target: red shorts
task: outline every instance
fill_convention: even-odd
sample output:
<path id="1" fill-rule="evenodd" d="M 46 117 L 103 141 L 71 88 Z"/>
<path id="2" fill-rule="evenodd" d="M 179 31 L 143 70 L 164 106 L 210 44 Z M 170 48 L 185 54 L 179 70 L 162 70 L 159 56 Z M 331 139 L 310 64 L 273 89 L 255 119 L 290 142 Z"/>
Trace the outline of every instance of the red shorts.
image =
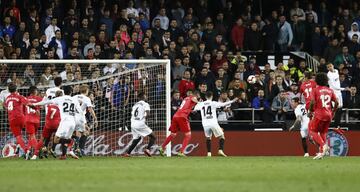
<path id="1" fill-rule="evenodd" d="M 309 126 L 310 124 L 309 129 L 310 130 L 316 132 L 327 132 L 329 128 L 331 121 L 323 121 L 316 118 L 314 118 L 310 121 Z"/>
<path id="2" fill-rule="evenodd" d="M 36 123 L 26 122 L 26 130 L 27 134 L 32 135 L 30 134 L 35 134 L 37 130 L 40 126 L 40 123 Z"/>
<path id="3" fill-rule="evenodd" d="M 179 116 L 174 116 L 172 119 L 171 125 L 169 129 L 172 133 L 176 133 L 180 131 L 186 133 L 191 131 L 190 124 L 188 118 Z"/>
<path id="4" fill-rule="evenodd" d="M 48 138 L 54 133 L 57 131 L 59 125 L 59 121 L 52 121 L 50 122 L 46 122 L 45 125 L 44 129 L 42 133 L 43 138 Z"/>
<path id="5" fill-rule="evenodd" d="M 16 120 L 11 120 L 9 123 L 10 129 L 11 131 L 14 135 L 16 137 L 20 135 L 21 135 L 21 131 L 25 126 L 25 120 L 23 119 L 14 119 Z"/>

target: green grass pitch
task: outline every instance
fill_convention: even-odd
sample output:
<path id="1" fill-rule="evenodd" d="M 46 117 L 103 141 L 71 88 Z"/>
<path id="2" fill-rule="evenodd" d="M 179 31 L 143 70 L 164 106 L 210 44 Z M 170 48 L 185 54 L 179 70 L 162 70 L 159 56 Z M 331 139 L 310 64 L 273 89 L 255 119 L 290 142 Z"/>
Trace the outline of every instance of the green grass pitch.
<path id="1" fill-rule="evenodd" d="M 309 158 L 297 157 L 237 157 L 221 158 L 217 157 L 209 158 L 203 157 L 173 158 L 163 158 L 157 157 L 153 158 L 137 157 L 127 158 L 105 157 L 97 158 L 84 158 L 80 160 L 69 159 L 65 161 L 51 159 L 35 161 L 26 161 L 22 159 L 0 159 L 0 192 L 23 192 L 27 191 L 42 192 L 56 191 L 77 192 L 108 192 L 112 191 L 151 192 L 158 192 L 162 191 L 171 192 L 188 192 L 202 191 L 211 192 L 266 191 L 303 192 L 307 191 L 318 192 L 324 191 L 329 192 L 354 191 L 360 191 L 360 157 L 331 158 L 315 161 Z"/>

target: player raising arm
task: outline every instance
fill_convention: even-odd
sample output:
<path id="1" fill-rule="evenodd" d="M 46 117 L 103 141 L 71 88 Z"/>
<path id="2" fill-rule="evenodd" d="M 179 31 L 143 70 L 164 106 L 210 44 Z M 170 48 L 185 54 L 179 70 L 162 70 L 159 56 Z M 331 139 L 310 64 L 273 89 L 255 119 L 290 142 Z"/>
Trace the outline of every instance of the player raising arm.
<path id="1" fill-rule="evenodd" d="M 146 102 L 147 100 L 147 96 L 143 93 L 139 93 L 138 95 L 138 99 L 139 101 L 132 107 L 131 118 L 131 130 L 133 137 L 132 142 L 126 153 L 122 156 L 127 157 L 129 157 L 132 151 L 137 145 L 140 141 L 142 137 L 149 137 L 149 142 L 144 152 L 147 156 L 151 157 L 151 153 L 150 150 L 153 145 L 155 142 L 156 138 L 154 135 L 152 130 L 147 126 L 145 122 L 147 117 L 149 116 L 150 111 L 150 107 L 148 103 Z"/>
<path id="2" fill-rule="evenodd" d="M 219 144 L 218 155 L 226 157 L 226 156 L 224 152 L 224 148 L 225 138 L 223 130 L 218 123 L 216 110 L 219 108 L 229 105 L 238 100 L 238 98 L 236 98 L 231 101 L 230 101 L 223 103 L 212 101 L 213 97 L 213 93 L 210 91 L 208 91 L 205 96 L 207 100 L 203 102 L 199 102 L 195 107 L 194 110 L 196 111 L 200 111 L 201 113 L 202 119 L 202 123 L 206 139 L 207 152 L 207 156 L 211 156 L 211 141 L 212 135 L 213 133 L 216 138 L 220 137 Z"/>
<path id="3" fill-rule="evenodd" d="M 8 117 L 10 129 L 11 131 L 14 135 L 18 144 L 26 154 L 26 159 L 29 160 L 30 158 L 30 151 L 26 146 L 21 134 L 21 130 L 25 127 L 25 123 L 26 121 L 24 113 L 24 108 L 28 103 L 27 99 L 21 95 L 17 92 L 17 87 L 15 84 L 11 83 L 8 85 L 8 89 L 10 93 L 10 95 L 5 99 L 5 103 L 4 105 L 8 112 Z M 17 152 L 18 154 L 18 150 L 17 148 Z"/>
<path id="4" fill-rule="evenodd" d="M 180 131 L 184 133 L 184 137 L 183 141 L 182 146 L 179 153 L 178 152 L 178 156 L 185 156 L 184 151 L 191 138 L 191 131 L 190 124 L 188 119 L 189 115 L 192 111 L 193 107 L 198 103 L 198 99 L 197 99 L 199 96 L 198 92 L 193 92 L 192 90 L 188 90 L 187 92 L 187 96 L 183 101 L 178 110 L 174 115 L 172 119 L 171 125 L 169 129 L 171 133 L 166 139 L 163 143 L 162 145 L 159 149 L 160 155 L 164 156 L 164 150 L 168 143 L 172 141 L 172 139 L 176 137 L 178 132 Z"/>
<path id="5" fill-rule="evenodd" d="M 318 86 L 312 93 L 312 97 L 310 105 L 310 117 L 314 113 L 310 124 L 309 131 L 310 136 L 320 147 L 320 153 L 313 159 L 322 159 L 329 150 L 330 148 L 326 143 L 326 137 L 328 130 L 330 124 L 333 117 L 333 115 L 336 110 L 338 106 L 338 102 L 336 97 L 333 91 L 328 86 L 327 88 L 328 80 L 326 73 L 318 73 L 316 76 L 316 82 Z M 332 108 L 332 102 L 334 102 L 334 108 Z"/>
<path id="6" fill-rule="evenodd" d="M 304 157 L 309 157 L 307 141 L 306 140 L 308 136 L 308 129 L 309 119 L 305 105 L 300 103 L 300 99 L 297 97 L 296 97 L 292 99 L 292 103 L 291 103 L 294 110 L 295 115 L 296 119 L 294 123 L 289 129 L 290 131 L 294 129 L 295 127 L 299 127 L 300 125 L 300 132 L 303 150 L 304 150 Z"/>
<path id="7" fill-rule="evenodd" d="M 81 114 L 83 113 L 81 109 L 80 105 L 77 100 L 71 97 L 72 89 L 70 86 L 66 86 L 65 88 L 64 86 L 64 91 L 65 95 L 60 97 L 57 97 L 53 99 L 44 101 L 44 100 L 38 103 L 32 104 L 35 106 L 51 104 L 55 104 L 59 107 L 61 120 L 59 126 L 59 127 L 55 134 L 55 143 L 59 143 L 59 141 L 61 145 L 62 155 L 59 159 L 66 159 L 67 146 L 70 142 L 71 140 L 70 139 L 75 129 L 75 115 L 76 111 L 80 113 Z"/>

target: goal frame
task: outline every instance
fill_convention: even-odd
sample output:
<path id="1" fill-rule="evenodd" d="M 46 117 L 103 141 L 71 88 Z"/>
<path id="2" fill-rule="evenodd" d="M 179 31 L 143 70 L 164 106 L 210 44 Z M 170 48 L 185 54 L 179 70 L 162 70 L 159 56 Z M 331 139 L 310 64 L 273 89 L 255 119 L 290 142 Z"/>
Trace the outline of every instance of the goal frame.
<path id="1" fill-rule="evenodd" d="M 69 63 L 84 64 L 98 63 L 99 64 L 118 63 L 135 64 L 141 63 L 145 64 L 158 63 L 166 63 L 166 77 L 165 81 L 166 81 L 165 85 L 166 97 L 166 127 L 165 129 L 166 135 L 167 138 L 170 134 L 169 128 L 171 123 L 171 61 L 168 59 L 128 59 L 130 60 L 124 59 L 120 59 L 116 60 L 112 59 L 105 59 L 87 60 L 81 59 L 83 60 L 77 60 L 65 59 L 57 60 L 41 59 L 37 60 L 23 59 L 18 59 L 14 60 L 8 59 L 0 60 L 0 64 L 65 64 Z M 168 157 L 171 156 L 171 142 L 166 148 L 166 154 Z"/>

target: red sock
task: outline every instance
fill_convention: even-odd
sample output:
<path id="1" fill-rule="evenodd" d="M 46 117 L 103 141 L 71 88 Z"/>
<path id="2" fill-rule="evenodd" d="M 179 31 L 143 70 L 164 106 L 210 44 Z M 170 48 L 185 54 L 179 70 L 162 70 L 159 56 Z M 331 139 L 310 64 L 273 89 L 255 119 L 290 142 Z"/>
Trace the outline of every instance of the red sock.
<path id="1" fill-rule="evenodd" d="M 72 138 L 70 142 L 68 145 L 68 149 L 71 151 L 72 151 L 72 147 L 74 144 L 74 140 Z"/>
<path id="2" fill-rule="evenodd" d="M 185 134 L 182 145 L 180 152 L 183 153 L 189 142 L 191 138 L 191 133 L 186 133 L 188 134 Z"/>
<path id="3" fill-rule="evenodd" d="M 37 143 L 37 145 L 35 149 L 35 155 L 39 155 L 39 152 L 43 145 L 43 141 L 40 139 Z"/>
<path id="4" fill-rule="evenodd" d="M 29 139 L 29 146 L 34 149 L 38 148 L 37 147 L 37 141 L 35 137 L 36 136 L 30 136 Z"/>
<path id="5" fill-rule="evenodd" d="M 21 135 L 20 135 L 16 137 L 17 145 L 18 143 L 25 153 L 27 150 L 27 148 L 23 139 Z"/>
<path id="6" fill-rule="evenodd" d="M 165 148 L 168 144 L 169 143 L 171 142 L 174 137 L 170 134 L 163 143 L 162 145 L 162 149 L 165 150 Z"/>
<path id="7" fill-rule="evenodd" d="M 325 143 L 323 139 L 322 138 L 318 133 L 319 132 L 315 132 L 311 130 L 309 131 L 310 135 L 315 142 L 322 148 L 322 147 Z"/>

